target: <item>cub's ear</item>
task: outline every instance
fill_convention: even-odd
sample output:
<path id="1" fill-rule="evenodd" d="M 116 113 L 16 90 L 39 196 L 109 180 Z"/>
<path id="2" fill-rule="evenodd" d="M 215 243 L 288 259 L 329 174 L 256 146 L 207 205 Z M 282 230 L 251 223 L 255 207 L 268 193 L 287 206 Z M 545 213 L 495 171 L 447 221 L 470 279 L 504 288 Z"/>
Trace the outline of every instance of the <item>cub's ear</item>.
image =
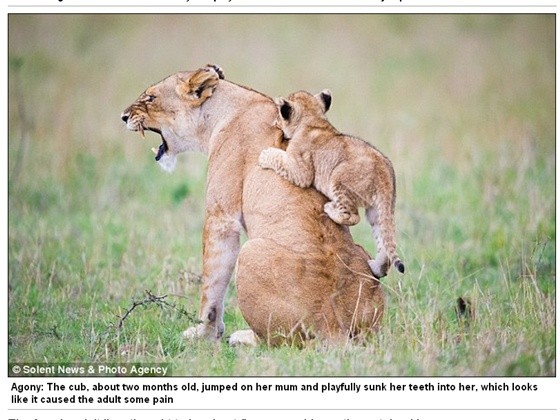
<path id="1" fill-rule="evenodd" d="M 178 94 L 195 102 L 195 105 L 200 105 L 208 98 L 212 95 L 219 81 L 221 69 L 219 73 L 214 67 L 204 67 L 194 72 L 186 79 L 181 80 L 176 89 Z"/>
<path id="2" fill-rule="evenodd" d="M 220 66 L 213 64 L 207 64 L 206 67 L 214 70 L 218 75 L 219 79 L 224 79 L 224 77 L 225 77 L 222 69 Z"/>
<path id="3" fill-rule="evenodd" d="M 276 97 L 275 102 L 278 108 L 280 115 L 281 116 L 283 120 L 288 120 L 290 119 L 292 115 L 293 109 L 292 105 L 286 100 L 283 98 L 277 98 Z"/>
<path id="4" fill-rule="evenodd" d="M 323 112 L 326 113 L 330 108 L 332 101 L 332 95 L 330 90 L 326 89 L 325 89 L 315 96 L 319 101 L 322 105 L 323 109 Z"/>

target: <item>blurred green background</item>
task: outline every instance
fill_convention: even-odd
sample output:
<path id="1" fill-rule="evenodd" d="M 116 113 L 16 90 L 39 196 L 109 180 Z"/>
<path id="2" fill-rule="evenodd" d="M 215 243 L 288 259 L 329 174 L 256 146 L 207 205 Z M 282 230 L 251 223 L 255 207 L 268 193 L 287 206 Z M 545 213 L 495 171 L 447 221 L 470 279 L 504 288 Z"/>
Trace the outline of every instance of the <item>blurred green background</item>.
<path id="1" fill-rule="evenodd" d="M 555 15 L 79 15 L 10 15 L 9 21 L 9 221 L 9 358 L 11 362 L 98 361 L 170 361 L 176 374 L 189 375 L 554 375 L 555 363 Z M 125 129 L 119 114 L 148 86 L 177 71 L 193 69 L 209 63 L 221 65 L 228 79 L 276 97 L 301 89 L 315 92 L 328 87 L 334 95 L 329 118 L 341 131 L 361 137 L 378 146 L 393 162 L 397 176 L 397 229 L 399 252 L 407 267 L 407 275 L 392 274 L 385 279 L 387 306 L 383 327 L 369 346 L 334 348 L 317 357 L 315 349 L 240 349 L 181 341 L 180 332 L 192 324 L 198 305 L 206 158 L 197 154 L 183 155 L 174 174 L 162 173 L 149 148 L 159 145 L 159 137 L 149 132 L 145 141 Z M 132 312 L 119 330 L 114 326 L 132 304 L 145 298 L 146 288 L 175 306 L 148 304 Z M 227 301 L 226 335 L 245 324 L 236 306 L 233 282 Z M 465 325 L 454 312 L 457 297 L 471 300 L 476 315 Z M 352 230 L 356 240 L 372 252 L 376 249 L 365 222 Z"/>

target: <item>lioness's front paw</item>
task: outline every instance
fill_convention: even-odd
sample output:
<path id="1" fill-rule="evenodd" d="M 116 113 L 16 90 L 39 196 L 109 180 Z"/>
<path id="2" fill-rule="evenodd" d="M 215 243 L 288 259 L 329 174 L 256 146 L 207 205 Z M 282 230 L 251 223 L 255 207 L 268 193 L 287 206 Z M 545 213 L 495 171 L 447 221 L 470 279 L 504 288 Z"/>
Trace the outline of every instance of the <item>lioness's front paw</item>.
<path id="1" fill-rule="evenodd" d="M 216 341 L 221 338 L 223 331 L 223 326 L 220 328 L 213 326 L 205 324 L 201 324 L 189 328 L 182 333 L 182 337 L 188 340 L 202 339 L 206 339 Z"/>
<path id="2" fill-rule="evenodd" d="M 261 151 L 258 162 L 260 167 L 264 169 L 271 169 L 273 168 L 273 164 L 274 156 L 276 155 L 277 151 L 276 149 L 272 148 L 268 148 Z"/>
<path id="3" fill-rule="evenodd" d="M 229 341 L 230 346 L 245 346 L 256 347 L 258 344 L 258 338 L 252 330 L 248 329 L 249 330 L 242 330 L 236 331 L 230 336 Z"/>

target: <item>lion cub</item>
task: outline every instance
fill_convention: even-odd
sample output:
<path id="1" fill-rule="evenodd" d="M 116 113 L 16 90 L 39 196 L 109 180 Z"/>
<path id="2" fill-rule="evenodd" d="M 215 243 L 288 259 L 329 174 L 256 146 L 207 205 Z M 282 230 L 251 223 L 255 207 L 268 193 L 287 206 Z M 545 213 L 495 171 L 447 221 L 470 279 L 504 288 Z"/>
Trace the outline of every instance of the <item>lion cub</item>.
<path id="1" fill-rule="evenodd" d="M 375 260 L 370 260 L 369 265 L 374 275 L 378 278 L 386 276 L 390 265 L 394 265 L 399 272 L 404 273 L 405 268 L 396 252 L 394 221 L 394 212 L 396 191 L 394 171 L 390 160 L 375 148 L 361 139 L 340 133 L 330 124 L 325 115 L 330 106 L 332 98 L 330 91 L 325 90 L 316 95 L 301 91 L 289 95 L 287 99 L 279 98 L 275 100 L 279 113 L 276 123 L 283 131 L 285 137 L 289 142 L 286 151 L 274 148 L 265 149 L 260 153 L 259 164 L 264 169 L 272 169 L 278 174 L 299 187 L 305 188 L 313 186 L 331 200 L 324 205 L 324 210 L 333 221 L 342 225 L 354 225 L 359 222 L 358 207 L 366 207 L 365 213 L 377 242 L 377 254 Z"/>

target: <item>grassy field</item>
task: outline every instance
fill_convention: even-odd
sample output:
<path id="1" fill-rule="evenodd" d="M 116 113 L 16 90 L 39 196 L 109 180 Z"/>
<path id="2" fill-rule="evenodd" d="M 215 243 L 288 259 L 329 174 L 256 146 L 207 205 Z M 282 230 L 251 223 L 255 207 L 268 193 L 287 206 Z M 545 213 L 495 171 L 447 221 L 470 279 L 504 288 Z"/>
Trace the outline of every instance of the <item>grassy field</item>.
<path id="1" fill-rule="evenodd" d="M 9 159 L 8 354 L 10 362 L 169 362 L 175 375 L 318 375 L 543 376 L 556 374 L 555 309 L 555 24 L 553 15 L 248 15 L 9 15 Z M 278 97 L 300 88 L 315 92 L 327 87 L 334 93 L 330 120 L 343 131 L 368 139 L 393 159 L 398 181 L 397 218 L 399 252 L 408 267 L 405 276 L 394 273 L 385 278 L 386 312 L 380 332 L 365 345 L 328 346 L 315 342 L 303 348 L 232 348 L 225 344 L 183 342 L 179 333 L 196 322 L 200 286 L 202 221 L 204 213 L 205 156 L 185 154 L 173 175 L 162 173 L 149 149 L 160 142 L 156 135 L 147 134 L 147 141 L 125 130 L 119 115 L 148 85 L 176 71 L 196 68 L 207 63 L 219 63 L 229 79 Z M 246 325 L 237 307 L 233 280 L 226 302 L 226 335 Z M 356 241 L 375 251 L 368 227 L 364 222 L 352 230 Z M 474 313 L 469 321 L 456 316 L 457 299 L 468 300 Z"/>

